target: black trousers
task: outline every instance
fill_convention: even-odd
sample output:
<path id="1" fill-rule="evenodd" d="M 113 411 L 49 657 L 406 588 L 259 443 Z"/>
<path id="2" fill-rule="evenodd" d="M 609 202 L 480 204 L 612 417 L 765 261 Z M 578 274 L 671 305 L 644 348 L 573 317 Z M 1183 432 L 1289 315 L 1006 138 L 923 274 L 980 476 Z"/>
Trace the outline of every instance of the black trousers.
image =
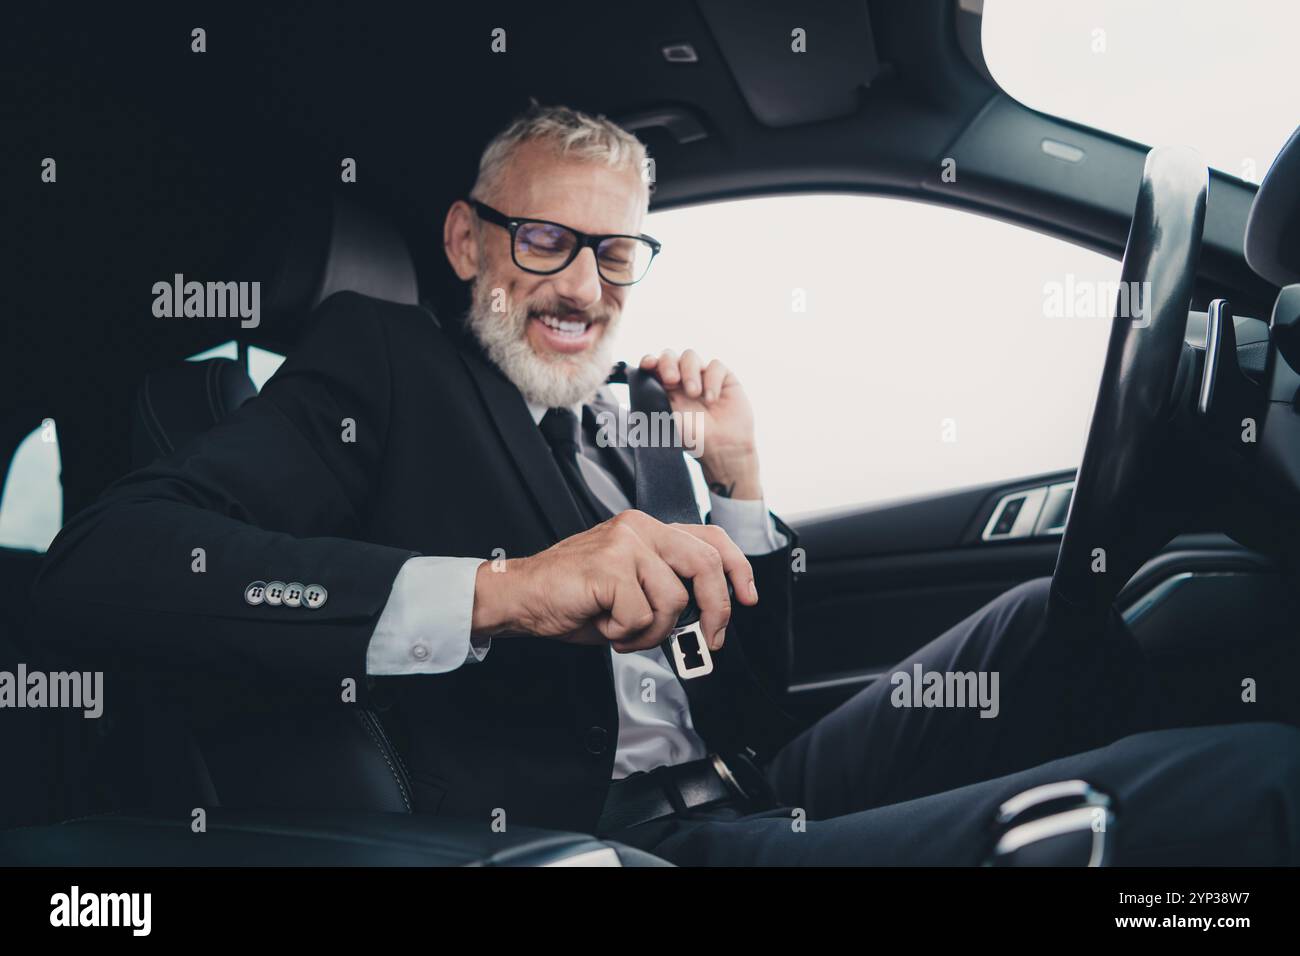
<path id="1" fill-rule="evenodd" d="M 1035 785 L 1082 777 L 1115 797 L 1120 813 L 1111 836 L 1115 865 L 1267 865 L 1300 863 L 1300 729 L 1274 721 L 1291 715 L 1242 700 L 1241 680 L 1262 675 L 1265 662 L 1226 664 L 1221 652 L 1201 673 L 1210 675 L 1209 686 L 1171 680 L 1141 652 L 1131 634 L 1116 620 L 1106 629 L 1047 626 L 1045 614 L 1048 582 L 1040 579 L 1009 591 L 899 664 L 894 674 L 981 672 L 998 674 L 996 717 L 992 707 L 904 707 L 901 680 L 879 679 L 792 740 L 764 768 L 782 807 L 758 813 L 724 806 L 607 835 L 683 865 L 976 865 L 989 850 L 989 824 L 1002 801 Z M 1296 697 L 1292 683 L 1285 688 L 1288 701 Z"/>

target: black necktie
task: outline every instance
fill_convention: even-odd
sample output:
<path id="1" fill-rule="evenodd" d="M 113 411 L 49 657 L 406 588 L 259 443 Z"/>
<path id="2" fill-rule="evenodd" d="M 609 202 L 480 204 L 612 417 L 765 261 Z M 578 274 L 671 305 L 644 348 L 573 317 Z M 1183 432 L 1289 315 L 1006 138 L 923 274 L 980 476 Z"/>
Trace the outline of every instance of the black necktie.
<path id="1" fill-rule="evenodd" d="M 553 456 L 563 475 L 580 513 L 590 528 L 611 517 L 613 513 L 595 497 L 582 474 L 578 461 L 580 450 L 580 423 L 576 415 L 568 408 L 552 408 L 546 412 L 539 423 L 540 429 L 552 451 Z"/>

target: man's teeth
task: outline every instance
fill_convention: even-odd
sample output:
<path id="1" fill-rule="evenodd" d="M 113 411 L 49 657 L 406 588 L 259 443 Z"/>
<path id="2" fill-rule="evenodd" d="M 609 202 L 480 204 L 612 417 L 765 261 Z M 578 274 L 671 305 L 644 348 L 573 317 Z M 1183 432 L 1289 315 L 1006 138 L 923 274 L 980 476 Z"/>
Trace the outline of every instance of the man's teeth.
<path id="1" fill-rule="evenodd" d="M 548 315 L 539 316 L 541 322 L 549 328 L 562 334 L 577 336 L 583 334 L 589 326 L 590 322 L 579 320 L 567 320 Z"/>

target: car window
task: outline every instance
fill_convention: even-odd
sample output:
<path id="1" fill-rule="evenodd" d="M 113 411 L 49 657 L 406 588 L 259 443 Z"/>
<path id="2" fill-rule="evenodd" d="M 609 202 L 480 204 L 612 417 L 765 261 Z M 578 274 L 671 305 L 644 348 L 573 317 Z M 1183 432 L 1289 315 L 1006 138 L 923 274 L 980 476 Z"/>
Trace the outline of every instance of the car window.
<path id="1" fill-rule="evenodd" d="M 249 376 L 259 392 L 265 384 L 285 360 L 285 356 L 257 346 L 248 346 L 247 351 Z"/>
<path id="2" fill-rule="evenodd" d="M 204 361 L 214 358 L 223 358 L 233 360 L 238 360 L 238 343 L 234 340 L 229 340 L 225 342 L 188 357 L 185 361 L 196 362 Z"/>
<path id="3" fill-rule="evenodd" d="M 52 419 L 47 419 L 20 443 L 11 460 L 0 499 L 0 546 L 45 552 L 62 525 L 62 491 L 60 475 L 61 468 L 56 426 Z"/>
<path id="4" fill-rule="evenodd" d="M 990 73 L 1008 94 L 1032 108 L 1152 146 L 1187 145 L 1198 149 L 1209 165 L 1247 181 L 1258 182 L 1300 119 L 1300 85 L 1295 76 L 1295 38 L 1300 29 L 1300 4 L 1263 0 L 1091 0 L 1085 3 L 1045 3 L 1040 0 L 984 0 L 981 44 Z"/>
<path id="5" fill-rule="evenodd" d="M 665 246 L 646 279 L 632 290 L 616 343 L 619 356 L 635 362 L 646 352 L 689 347 L 728 363 L 740 377 L 754 406 L 768 504 L 787 514 L 893 499 L 1075 467 L 1080 458 L 1103 360 L 1120 263 L 1112 259 L 1033 231 L 953 209 L 885 197 L 820 195 L 755 198 L 652 213 L 643 228 Z"/>
<path id="6" fill-rule="evenodd" d="M 250 345 L 245 349 L 248 374 L 255 388 L 259 391 L 284 361 L 286 356 L 264 348 Z M 202 361 L 212 358 L 225 358 L 237 360 L 239 356 L 238 345 L 233 339 L 189 357 L 186 361 Z"/>

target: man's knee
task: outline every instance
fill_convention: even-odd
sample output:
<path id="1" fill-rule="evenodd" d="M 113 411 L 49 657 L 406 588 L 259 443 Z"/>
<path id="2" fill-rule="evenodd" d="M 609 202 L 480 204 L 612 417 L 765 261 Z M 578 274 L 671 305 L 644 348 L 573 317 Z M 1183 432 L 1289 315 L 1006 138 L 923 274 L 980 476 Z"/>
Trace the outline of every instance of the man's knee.
<path id="1" fill-rule="evenodd" d="M 1030 638 L 1039 636 L 1042 632 L 1042 625 L 1045 621 L 1051 582 L 1051 578 L 1036 578 L 1022 583 L 1006 591 L 986 607 L 986 614 L 1003 637 Z"/>
<path id="2" fill-rule="evenodd" d="M 1052 581 L 1051 577 L 1039 577 L 1023 582 L 1008 590 L 996 600 L 1017 608 L 1027 609 L 1041 613 L 1046 610 Z"/>

